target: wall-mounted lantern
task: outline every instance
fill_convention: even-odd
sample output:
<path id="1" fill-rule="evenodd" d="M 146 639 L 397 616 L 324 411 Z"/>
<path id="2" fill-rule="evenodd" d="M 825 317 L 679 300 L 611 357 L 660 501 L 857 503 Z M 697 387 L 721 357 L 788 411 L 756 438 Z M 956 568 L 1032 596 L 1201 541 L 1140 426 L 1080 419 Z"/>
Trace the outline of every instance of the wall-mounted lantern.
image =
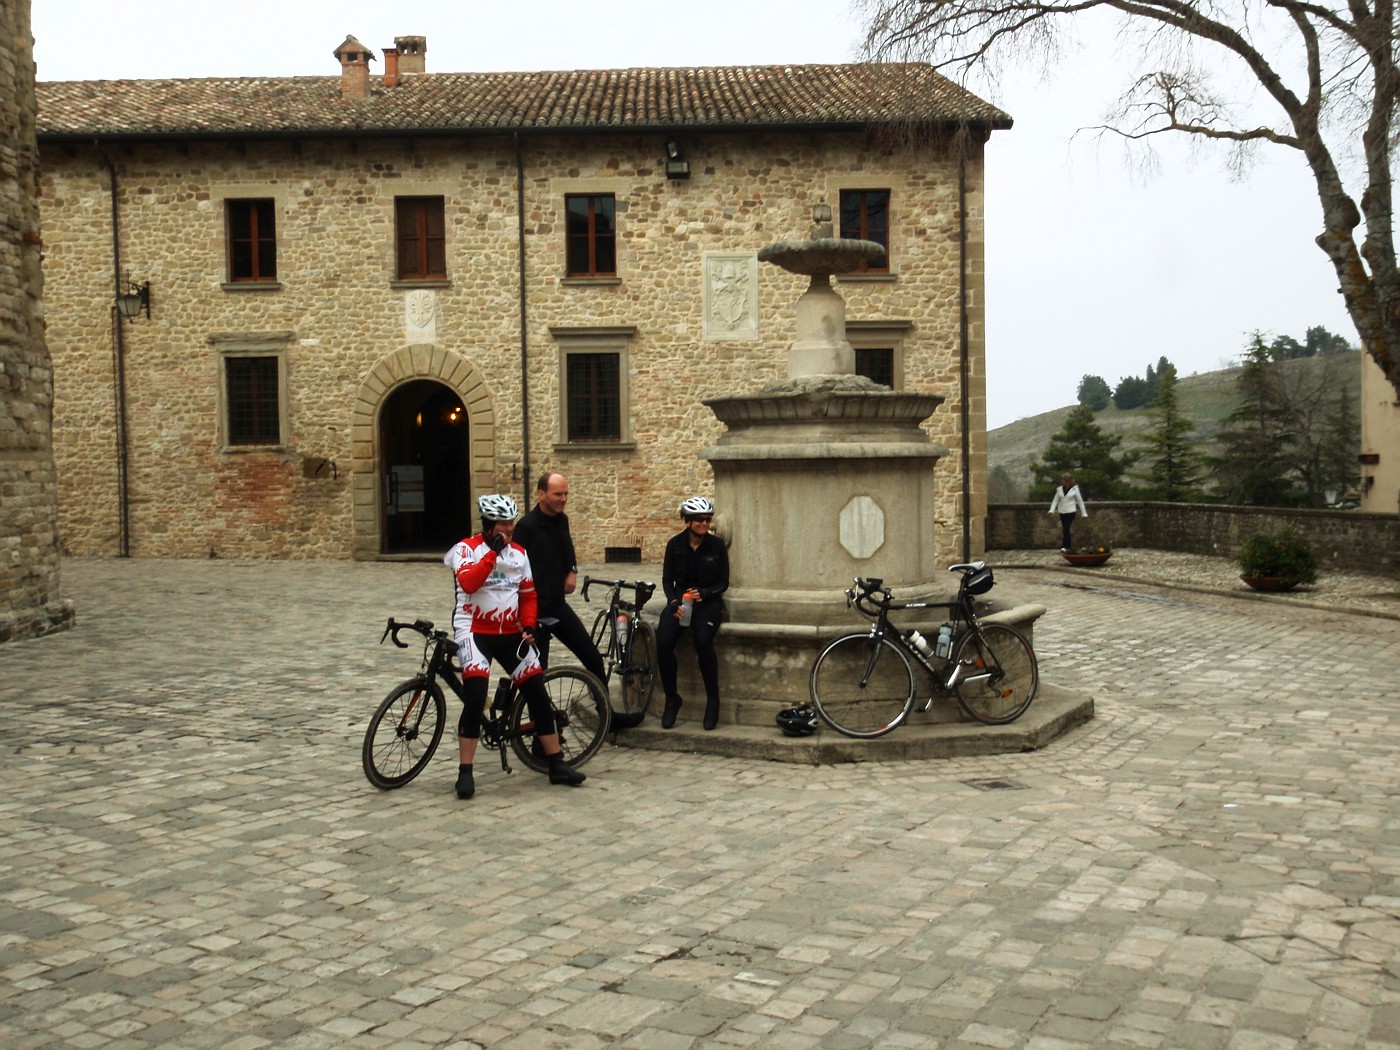
<path id="1" fill-rule="evenodd" d="M 670 180 L 688 179 L 690 175 L 690 167 L 678 142 L 673 139 L 666 142 L 665 176 Z"/>
<path id="2" fill-rule="evenodd" d="M 128 280 L 127 284 L 128 290 L 116 296 L 116 305 L 119 315 L 129 321 L 133 321 L 139 314 L 144 313 L 147 320 L 150 320 L 150 285 L 149 280 L 138 285 Z"/>

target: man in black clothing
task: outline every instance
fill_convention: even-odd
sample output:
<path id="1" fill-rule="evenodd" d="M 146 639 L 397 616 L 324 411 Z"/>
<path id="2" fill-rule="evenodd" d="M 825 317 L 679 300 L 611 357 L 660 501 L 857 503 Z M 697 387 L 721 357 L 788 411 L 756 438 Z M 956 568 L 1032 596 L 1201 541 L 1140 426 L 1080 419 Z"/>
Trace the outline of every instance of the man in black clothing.
<path id="1" fill-rule="evenodd" d="M 605 682 L 606 671 L 602 656 L 592 642 L 586 629 L 566 601 L 566 596 L 575 590 L 577 582 L 576 555 L 565 510 L 569 494 L 568 480 L 559 473 L 544 473 L 537 482 L 537 505 L 516 524 L 513 541 L 526 549 L 529 558 L 538 599 L 538 616 L 541 622 L 554 619 L 549 632 L 573 652 L 586 669 Z M 537 643 L 542 664 L 547 668 L 549 639 L 547 635 Z"/>

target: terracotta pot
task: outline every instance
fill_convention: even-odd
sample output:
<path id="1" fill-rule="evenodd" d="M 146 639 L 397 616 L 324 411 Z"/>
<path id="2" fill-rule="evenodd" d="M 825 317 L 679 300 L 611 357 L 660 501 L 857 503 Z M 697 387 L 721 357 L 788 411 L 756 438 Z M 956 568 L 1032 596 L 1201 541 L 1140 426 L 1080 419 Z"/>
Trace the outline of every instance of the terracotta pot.
<path id="1" fill-rule="evenodd" d="M 1253 576 L 1241 575 L 1241 579 L 1252 589 L 1264 592 L 1283 592 L 1291 590 L 1298 585 L 1296 580 L 1286 580 L 1278 577 L 1266 576 Z"/>
<path id="2" fill-rule="evenodd" d="M 1103 565 L 1112 557 L 1113 551 L 1084 553 L 1061 552 L 1062 556 L 1071 566 L 1080 567 L 1093 567 Z"/>

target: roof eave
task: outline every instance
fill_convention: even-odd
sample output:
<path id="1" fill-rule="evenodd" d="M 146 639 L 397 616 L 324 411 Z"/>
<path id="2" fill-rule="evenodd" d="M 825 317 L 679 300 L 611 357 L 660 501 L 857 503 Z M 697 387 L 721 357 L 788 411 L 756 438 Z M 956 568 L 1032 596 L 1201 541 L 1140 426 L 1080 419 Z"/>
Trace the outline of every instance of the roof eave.
<path id="1" fill-rule="evenodd" d="M 663 123 L 640 125 L 499 126 L 371 128 L 304 128 L 189 131 L 118 131 L 112 130 L 56 131 L 38 130 L 36 137 L 40 143 L 70 144 L 104 142 L 221 141 L 249 140 L 488 137 L 506 135 L 618 134 L 685 132 L 695 133 L 774 132 L 851 132 L 903 126 L 905 121 L 848 121 L 792 122 L 771 122 L 715 123 Z M 964 126 L 984 129 L 988 132 L 1010 129 L 1014 123 L 1010 117 L 998 118 L 944 118 L 921 122 L 942 129 Z"/>

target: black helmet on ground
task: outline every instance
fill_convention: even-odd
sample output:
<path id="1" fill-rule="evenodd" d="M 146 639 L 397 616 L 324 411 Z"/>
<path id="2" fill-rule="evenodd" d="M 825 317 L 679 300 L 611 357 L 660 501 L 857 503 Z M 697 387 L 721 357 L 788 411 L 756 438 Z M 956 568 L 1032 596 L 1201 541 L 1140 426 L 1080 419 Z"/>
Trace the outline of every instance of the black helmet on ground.
<path id="1" fill-rule="evenodd" d="M 817 717 L 813 708 L 807 705 L 781 710 L 776 717 L 776 723 L 785 734 L 791 736 L 805 736 L 814 734 L 817 729 Z"/>

